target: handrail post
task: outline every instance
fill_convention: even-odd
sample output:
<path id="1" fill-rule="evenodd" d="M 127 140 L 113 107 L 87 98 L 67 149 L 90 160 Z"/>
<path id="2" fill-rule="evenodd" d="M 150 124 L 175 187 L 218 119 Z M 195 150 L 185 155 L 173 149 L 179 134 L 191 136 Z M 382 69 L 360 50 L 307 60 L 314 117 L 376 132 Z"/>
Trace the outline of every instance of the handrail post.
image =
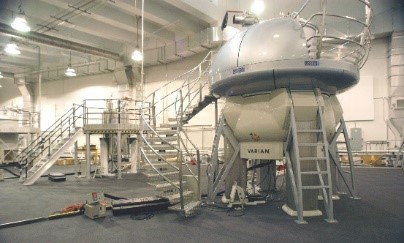
<path id="1" fill-rule="evenodd" d="M 322 45 L 323 39 L 322 41 L 325 31 L 325 24 L 326 12 L 327 0 L 321 0 L 322 14 L 322 22 L 320 32 L 320 38 L 318 43 L 317 54 L 317 59 L 319 59 L 321 54 Z"/>
<path id="2" fill-rule="evenodd" d="M 202 102 L 202 96 L 203 98 L 202 91 L 202 87 L 203 89 L 202 83 L 200 83 L 199 94 L 199 102 Z"/>
<path id="3" fill-rule="evenodd" d="M 63 136 L 63 121 L 61 118 L 60 123 L 60 135 L 62 139 Z"/>
<path id="4" fill-rule="evenodd" d="M 76 108 L 74 102 L 73 105 L 73 111 L 72 115 L 73 115 L 72 127 L 75 128 L 76 124 L 75 125 L 76 118 L 75 120 L 76 114 L 75 115 L 76 111 Z"/>
<path id="5" fill-rule="evenodd" d="M 201 199 L 201 166 L 200 153 L 199 149 L 196 150 L 197 158 L 197 169 L 198 181 L 197 179 L 198 185 L 197 185 L 198 187 L 198 201 L 202 200 Z"/>
<path id="6" fill-rule="evenodd" d="M 118 105 L 117 103 L 118 107 L 118 124 L 122 123 L 120 122 L 121 118 L 121 100 L 118 100 Z"/>
<path id="7" fill-rule="evenodd" d="M 83 103 L 83 113 L 82 117 L 84 118 L 82 118 L 83 122 L 83 126 L 86 125 L 86 100 L 84 100 Z"/>
<path id="8" fill-rule="evenodd" d="M 48 156 L 52 155 L 51 154 L 51 145 L 50 147 L 51 143 L 50 141 L 51 137 L 49 137 L 48 140 Z"/>
<path id="9" fill-rule="evenodd" d="M 181 211 L 185 210 L 184 209 L 184 204 L 183 185 L 183 170 L 182 166 L 183 162 L 183 157 L 182 152 L 180 148 L 181 148 L 180 138 L 180 134 L 179 134 L 182 124 L 182 118 L 183 100 L 182 91 L 180 88 L 179 92 L 180 98 L 179 117 L 179 121 L 177 118 L 177 122 L 180 124 L 177 124 L 177 135 L 179 154 L 178 160 L 179 166 L 179 177 L 180 197 L 180 203 Z"/>
<path id="10" fill-rule="evenodd" d="M 190 86 L 190 81 L 188 78 L 188 90 L 187 94 L 188 98 L 188 104 L 192 103 L 191 102 L 191 101 L 190 98 L 191 100 L 191 96 L 190 93 L 191 95 Z M 183 102 L 182 103 L 183 105 Z"/>
<path id="11" fill-rule="evenodd" d="M 156 118 L 155 103 L 155 92 L 153 92 L 152 96 L 151 111 L 151 118 L 153 123 L 152 123 L 154 131 L 156 128 Z"/>
<path id="12" fill-rule="evenodd" d="M 218 103 L 216 98 L 215 103 L 215 128 L 217 128 L 218 124 Z"/>

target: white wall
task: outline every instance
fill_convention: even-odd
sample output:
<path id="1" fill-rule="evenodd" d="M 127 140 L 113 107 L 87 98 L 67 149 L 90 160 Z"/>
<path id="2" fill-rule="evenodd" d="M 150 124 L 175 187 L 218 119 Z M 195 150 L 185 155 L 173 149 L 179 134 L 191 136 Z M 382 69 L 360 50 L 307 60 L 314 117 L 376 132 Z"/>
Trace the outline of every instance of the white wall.
<path id="1" fill-rule="evenodd" d="M 2 86 L 0 89 L 0 108 L 3 107 L 15 107 L 17 106 L 21 108 L 23 107 L 23 100 L 21 94 L 21 93 L 18 88 L 17 85 L 14 84 L 14 80 L 9 78 L 2 78 L 4 79 L 0 79 L 0 83 Z"/>
<path id="2" fill-rule="evenodd" d="M 85 99 L 89 99 L 120 98 L 118 90 L 112 73 L 99 75 L 66 79 L 57 81 L 47 82 L 43 82 L 42 101 L 42 128 L 44 129 L 51 124 L 75 103 L 81 103 Z M 372 77 L 373 81 L 373 87 L 374 119 L 370 120 L 363 119 L 360 117 L 367 117 L 368 113 L 364 113 L 362 109 L 357 110 L 358 119 L 347 122 L 348 128 L 355 127 L 362 128 L 364 142 L 378 140 L 390 140 L 391 146 L 395 145 L 394 136 L 392 132 L 388 130 L 385 120 L 388 110 L 387 104 L 388 88 L 387 61 L 388 49 L 388 38 L 373 40 L 372 48 L 367 62 L 360 72 L 361 76 Z M 202 53 L 170 64 L 154 66 L 145 68 L 145 94 L 147 95 L 163 86 L 166 82 L 176 77 L 194 67 L 203 59 L 206 53 Z M 210 147 L 213 140 L 214 131 L 213 130 L 215 113 L 213 104 L 204 110 L 190 121 L 188 130 L 191 137 L 195 139 L 195 143 L 201 147 Z M 3 88 L 0 89 L 0 106 L 22 105 L 22 100 L 21 95 L 17 87 L 10 78 L 2 81 Z M 357 103 L 361 98 L 361 94 L 346 98 L 352 103 Z M 169 86 L 166 91 L 170 90 L 173 86 Z M 203 130 L 203 135 L 199 132 Z M 93 142 L 98 144 L 98 140 Z M 170 116 L 166 115 L 165 119 Z"/>
<path id="3" fill-rule="evenodd" d="M 120 98 L 118 92 L 112 73 L 105 74 L 65 79 L 61 80 L 48 82 L 44 82 L 42 86 L 41 113 L 42 111 L 41 120 L 41 129 L 45 129 L 72 107 L 73 103 L 78 104 L 82 104 L 84 99 L 97 99 L 116 98 Z"/>
<path id="4" fill-rule="evenodd" d="M 388 70 L 387 72 L 388 64 L 388 45 L 389 41 L 388 38 L 383 38 L 379 39 L 372 40 L 372 46 L 368 60 L 360 72 L 361 77 L 373 77 L 373 89 L 374 119 L 370 120 L 366 120 L 367 114 L 363 109 L 357 109 L 357 120 L 352 120 L 347 122 L 348 130 L 353 127 L 362 128 L 362 133 L 364 141 L 364 150 L 366 141 L 385 140 L 389 140 L 391 148 L 395 146 L 394 136 L 387 126 L 385 120 L 388 116 L 388 103 L 387 99 L 388 95 Z M 349 97 L 346 97 L 352 104 L 360 102 L 361 96 L 366 98 L 367 94 L 363 93 L 360 95 L 353 95 Z M 349 107 L 343 107 L 343 109 L 349 109 Z M 358 82 L 365 82 L 367 81 L 361 80 Z M 362 92 L 366 92 L 364 89 Z"/>

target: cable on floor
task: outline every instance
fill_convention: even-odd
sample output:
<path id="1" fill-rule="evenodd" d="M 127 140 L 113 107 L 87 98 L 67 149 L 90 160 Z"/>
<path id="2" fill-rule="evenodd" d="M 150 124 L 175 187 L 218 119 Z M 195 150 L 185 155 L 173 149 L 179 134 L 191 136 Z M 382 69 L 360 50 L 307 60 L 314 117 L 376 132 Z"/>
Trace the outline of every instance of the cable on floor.
<path id="1" fill-rule="evenodd" d="M 130 215 L 130 218 L 133 220 L 148 220 L 154 217 L 154 213 L 148 212 L 150 213 L 146 213 L 134 214 Z"/>

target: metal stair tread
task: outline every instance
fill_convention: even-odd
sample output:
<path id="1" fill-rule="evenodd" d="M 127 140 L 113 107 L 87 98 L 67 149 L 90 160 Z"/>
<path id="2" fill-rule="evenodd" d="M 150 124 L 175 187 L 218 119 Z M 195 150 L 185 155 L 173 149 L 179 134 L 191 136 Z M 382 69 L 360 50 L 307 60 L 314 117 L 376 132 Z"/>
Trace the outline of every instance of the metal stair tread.
<path id="1" fill-rule="evenodd" d="M 311 175 L 320 174 L 328 174 L 328 172 L 326 171 L 302 171 L 301 174 L 304 175 L 309 175 L 313 174 Z"/>
<path id="2" fill-rule="evenodd" d="M 176 122 L 177 120 L 177 118 L 168 118 L 168 122 Z M 184 116 L 182 119 L 183 120 L 185 120 Z"/>
<path id="3" fill-rule="evenodd" d="M 175 186 L 179 186 L 180 182 L 178 181 L 173 181 L 174 185 L 175 185 L 174 187 L 171 183 L 167 182 L 162 182 L 158 183 L 154 182 L 153 184 L 153 182 L 149 182 L 148 184 L 155 187 L 157 190 L 161 190 L 169 188 L 176 188 Z M 185 180 L 183 183 L 184 184 L 186 184 Z"/>
<path id="4" fill-rule="evenodd" d="M 180 193 L 177 193 L 175 194 L 164 196 L 161 197 L 168 199 L 171 202 L 175 202 L 175 201 L 180 199 Z M 183 195 L 184 197 L 189 196 L 193 194 L 193 192 L 188 190 L 184 190 L 186 191 L 183 191 Z"/>
<path id="5" fill-rule="evenodd" d="M 324 132 L 320 129 L 299 129 L 301 130 L 297 129 L 297 132 L 300 133 L 315 133 Z"/>
<path id="6" fill-rule="evenodd" d="M 167 130 L 162 129 L 158 129 L 157 127 L 156 132 L 157 134 L 161 136 L 166 135 L 175 135 L 177 134 L 177 130 L 171 130 L 165 129 Z"/>
<path id="7" fill-rule="evenodd" d="M 149 137 L 145 138 L 146 141 L 151 142 L 165 142 L 161 139 L 163 139 L 167 141 L 177 141 L 178 137 L 177 139 L 177 136 L 170 136 L 166 137 L 161 137 L 163 138 L 155 137 Z"/>
<path id="8" fill-rule="evenodd" d="M 327 185 L 323 185 L 325 186 L 318 185 L 320 186 L 302 186 L 302 189 L 308 190 L 323 189 L 323 188 L 327 189 L 331 188 Z"/>
<path id="9" fill-rule="evenodd" d="M 187 212 L 188 212 L 195 209 L 200 207 L 201 203 L 200 201 L 192 201 L 185 204 L 184 205 L 184 211 Z M 170 207 L 169 206 L 169 210 L 178 211 L 182 211 L 181 206 L 179 203 L 177 204 Z M 185 214 L 188 216 L 190 216 L 186 214 L 188 213 Z"/>
<path id="10" fill-rule="evenodd" d="M 145 176 L 150 178 L 151 177 L 160 177 L 161 175 L 168 176 L 174 175 L 178 175 L 178 171 L 174 171 L 170 172 L 166 172 L 154 173 L 143 172 L 143 173 Z"/>
<path id="11" fill-rule="evenodd" d="M 148 158 L 150 155 L 150 157 L 154 156 L 159 157 L 158 155 L 161 155 L 162 157 L 167 156 L 177 156 L 178 154 L 178 152 L 176 151 L 171 151 L 173 150 L 167 151 L 156 151 L 158 152 L 157 154 L 150 150 L 146 150 L 145 153 L 145 154 Z"/>
<path id="12" fill-rule="evenodd" d="M 154 145 L 149 146 L 151 147 L 147 146 L 143 146 L 143 150 L 153 150 L 151 149 L 158 150 L 175 150 L 177 149 L 172 147 L 176 147 L 174 145 L 166 144 L 156 144 Z"/>
<path id="13" fill-rule="evenodd" d="M 158 161 L 158 162 L 155 163 L 151 162 L 151 164 L 147 163 L 146 162 L 145 166 L 150 167 L 153 165 L 154 167 L 158 167 L 167 166 L 171 167 L 176 165 L 176 163 L 171 163 Z"/>
<path id="14" fill-rule="evenodd" d="M 298 159 L 306 161 L 309 160 L 325 160 L 328 158 L 326 157 L 301 157 Z"/>
<path id="15" fill-rule="evenodd" d="M 298 146 L 324 146 L 324 143 L 307 143 L 302 142 L 298 143 Z"/>
<path id="16" fill-rule="evenodd" d="M 176 123 L 163 123 L 159 125 L 159 128 L 175 128 L 179 125 Z"/>

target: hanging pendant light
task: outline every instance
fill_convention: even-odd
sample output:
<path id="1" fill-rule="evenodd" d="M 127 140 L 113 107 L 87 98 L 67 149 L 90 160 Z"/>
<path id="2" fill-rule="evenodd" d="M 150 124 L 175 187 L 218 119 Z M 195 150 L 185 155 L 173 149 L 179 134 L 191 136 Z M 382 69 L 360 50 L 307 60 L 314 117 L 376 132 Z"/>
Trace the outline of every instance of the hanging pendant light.
<path id="1" fill-rule="evenodd" d="M 12 23 L 11 24 L 12 28 L 13 28 L 19 31 L 24 32 L 28 32 L 31 30 L 26 20 L 26 17 L 24 12 L 22 9 L 21 3 L 18 8 L 19 8 L 19 12 Z"/>
<path id="2" fill-rule="evenodd" d="M 77 76 L 75 69 L 72 68 L 71 63 L 71 52 L 70 50 L 70 55 L 69 64 L 65 73 L 65 75 L 69 77 L 73 77 Z"/>
<path id="3" fill-rule="evenodd" d="M 9 45 L 8 43 L 4 49 L 5 52 L 9 54 L 16 55 L 17 55 L 21 54 L 21 52 L 18 47 L 15 43 L 9 43 Z"/>
<path id="4" fill-rule="evenodd" d="M 69 65 L 65 73 L 66 76 L 71 77 L 75 77 L 77 75 L 75 71 L 75 69 L 74 69 Z"/>
<path id="5" fill-rule="evenodd" d="M 132 60 L 136 61 L 137 62 L 141 62 L 143 59 L 143 55 L 139 48 L 138 44 L 139 34 L 138 36 L 139 22 L 139 18 L 140 20 L 141 16 L 136 16 L 137 22 L 136 34 L 137 38 L 137 43 L 136 48 L 133 52 L 131 56 Z"/>

